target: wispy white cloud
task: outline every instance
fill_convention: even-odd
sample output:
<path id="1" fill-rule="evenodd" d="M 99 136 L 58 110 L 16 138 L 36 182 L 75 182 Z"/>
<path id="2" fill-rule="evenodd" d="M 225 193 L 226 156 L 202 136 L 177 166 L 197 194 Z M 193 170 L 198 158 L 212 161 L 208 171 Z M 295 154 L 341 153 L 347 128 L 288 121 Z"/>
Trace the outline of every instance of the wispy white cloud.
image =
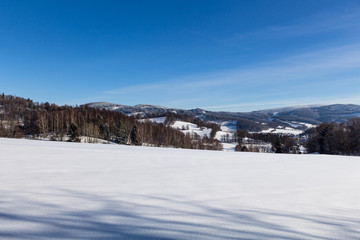
<path id="1" fill-rule="evenodd" d="M 106 94 L 117 94 L 126 92 L 141 91 L 148 91 L 165 88 L 171 89 L 172 87 L 177 88 L 199 88 L 214 87 L 222 85 L 230 85 L 236 83 L 240 83 L 243 81 L 259 81 L 262 83 L 268 79 L 280 81 L 286 80 L 301 79 L 306 77 L 323 76 L 330 75 L 337 72 L 342 72 L 354 69 L 359 69 L 360 65 L 360 45 L 356 44 L 335 48 L 305 53 L 279 60 L 264 63 L 253 66 L 243 67 L 239 69 L 234 69 L 224 70 L 217 72 L 192 75 L 179 78 L 171 79 L 167 81 L 129 86 L 111 90 L 104 92 Z"/>
<path id="2" fill-rule="evenodd" d="M 214 41 L 228 45 L 233 45 L 246 46 L 246 42 L 257 40 L 262 40 L 264 41 L 274 39 L 282 40 L 290 38 L 300 37 L 321 34 L 339 31 L 348 31 L 352 33 L 360 31 L 360 10 L 359 6 L 355 6 L 353 9 L 345 11 L 334 10 L 332 11 L 326 11 L 310 16 L 304 17 L 295 22 L 288 24 L 270 26 L 266 28 L 259 29 L 255 31 L 239 33 L 236 33 L 229 37 L 225 38 L 220 38 L 212 36 L 207 37 Z"/>
<path id="3" fill-rule="evenodd" d="M 300 98 L 292 99 L 290 102 L 289 100 L 283 101 L 285 100 L 279 101 L 279 100 L 268 102 L 270 101 L 256 101 L 244 103 L 237 104 L 219 105 L 204 106 L 203 108 L 208 110 L 221 111 L 225 109 L 228 111 L 237 111 L 240 109 L 243 111 L 253 111 L 266 109 L 271 108 L 290 106 L 305 105 L 311 104 L 315 103 L 313 101 L 319 99 L 312 98 L 308 97 L 310 98 Z"/>
<path id="4" fill-rule="evenodd" d="M 287 104 L 296 104 L 296 102 L 307 103 L 312 101 L 319 102 L 319 98 L 313 97 L 307 102 L 300 98 L 292 99 L 292 103 L 287 100 L 281 100 L 278 104 L 276 101 L 276 96 L 295 93 L 297 89 L 312 88 L 317 88 L 323 84 L 332 85 L 360 83 L 360 44 L 350 45 L 300 54 L 283 59 L 237 69 L 233 69 L 216 72 L 192 75 L 160 82 L 146 84 L 132 85 L 106 91 L 101 94 L 103 98 L 112 98 L 115 96 L 119 99 L 125 99 L 135 103 L 137 99 L 144 99 L 145 96 L 148 101 L 155 104 L 168 104 L 175 103 L 178 107 L 183 106 L 194 107 L 215 106 L 207 104 L 216 100 L 224 103 L 224 99 L 232 95 L 234 101 L 243 101 L 247 98 L 250 103 L 237 105 L 222 104 L 218 105 L 221 106 L 234 109 L 249 106 L 265 106 L 269 105 L 273 106 L 284 102 Z M 254 104 L 251 98 L 269 98 L 271 97 L 275 98 L 273 103 L 269 104 L 269 100 L 259 101 Z M 338 89 L 327 89 L 329 95 L 334 95 Z M 319 97 L 323 97 L 324 93 L 319 93 Z M 187 99 L 196 99 L 192 101 L 183 101 Z M 245 98 L 240 95 L 248 96 Z M 360 88 L 355 85 L 354 88 Z"/>
<path id="5" fill-rule="evenodd" d="M 360 46 L 356 38 L 352 41 L 340 42 L 332 44 L 319 45 L 317 50 L 313 45 L 305 51 L 300 49 L 296 54 L 281 58 L 226 70 L 206 72 L 168 79 L 164 81 L 153 82 L 149 79 L 144 79 L 145 84 L 135 84 L 109 90 L 101 93 L 102 99 L 111 99 L 115 98 L 124 103 L 139 103 L 144 102 L 148 103 L 188 108 L 195 107 L 200 107 L 219 110 L 224 109 L 232 110 L 253 109 L 291 105 L 318 103 L 333 101 L 343 102 L 347 95 L 340 90 L 348 90 L 353 97 L 347 99 L 360 104 L 359 98 L 353 92 L 360 91 Z M 326 12 L 304 19 L 290 25 L 274 26 L 249 33 L 234 36 L 228 39 L 222 39 L 226 42 L 235 42 L 255 38 L 259 39 L 280 38 L 288 38 L 342 30 L 349 30 L 360 33 L 360 9 L 356 8 L 350 12 L 342 13 Z M 241 102 L 241 104 L 232 104 L 236 102 Z"/>
<path id="6" fill-rule="evenodd" d="M 293 98 L 284 100 L 264 101 L 253 101 L 245 103 L 237 104 L 217 105 L 203 106 L 204 109 L 216 111 L 224 111 L 224 109 L 227 111 L 252 111 L 261 110 L 280 107 L 295 106 L 321 105 L 338 104 L 360 104 L 360 95 L 347 96 L 349 95 L 342 95 L 344 96 L 328 97 L 305 97 Z"/>

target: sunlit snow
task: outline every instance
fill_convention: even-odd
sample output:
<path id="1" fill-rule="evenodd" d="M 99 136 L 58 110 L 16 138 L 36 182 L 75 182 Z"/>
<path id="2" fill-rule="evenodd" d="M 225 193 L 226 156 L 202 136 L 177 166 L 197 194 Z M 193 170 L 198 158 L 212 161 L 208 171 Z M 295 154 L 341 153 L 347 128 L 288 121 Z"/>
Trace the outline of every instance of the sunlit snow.
<path id="1" fill-rule="evenodd" d="M 360 174 L 360 158 L 350 157 L 319 155 L 288 155 L 155 148 L 100 144 L 90 144 L 4 139 L 0 139 L 0 239 L 165 239 L 287 239 L 291 240 L 304 239 L 360 239 Z"/>
<path id="2" fill-rule="evenodd" d="M 195 133 L 201 137 L 204 137 L 205 135 L 209 137 L 212 129 L 203 127 L 199 127 L 198 125 L 191 123 L 183 121 L 179 121 L 177 120 L 171 125 L 172 127 L 180 130 L 184 133 L 188 133 L 192 134 Z"/>
<path id="3" fill-rule="evenodd" d="M 281 134 L 285 134 L 298 135 L 304 132 L 302 131 L 304 130 L 299 130 L 294 128 L 288 127 L 282 128 L 284 127 L 279 127 L 277 128 L 270 128 L 266 130 L 260 131 L 263 133 L 268 133 Z"/>

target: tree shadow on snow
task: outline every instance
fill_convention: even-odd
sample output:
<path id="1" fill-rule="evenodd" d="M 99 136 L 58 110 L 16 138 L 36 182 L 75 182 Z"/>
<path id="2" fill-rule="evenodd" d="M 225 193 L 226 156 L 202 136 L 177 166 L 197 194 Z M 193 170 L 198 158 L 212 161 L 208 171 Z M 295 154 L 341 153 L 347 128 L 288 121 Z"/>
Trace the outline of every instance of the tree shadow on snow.
<path id="1" fill-rule="evenodd" d="M 142 239 L 146 240 L 183 239 L 220 239 L 229 240 L 242 239 L 246 240 L 273 239 L 287 239 L 292 240 L 307 239 L 332 240 L 336 234 L 345 234 L 340 239 L 360 239 L 359 227 L 360 225 L 359 212 L 338 214 L 341 216 L 351 216 L 346 217 L 307 215 L 271 212 L 266 210 L 251 210 L 241 209 L 231 210 L 224 208 L 210 206 L 199 202 L 180 200 L 175 196 L 166 198 L 162 197 L 138 195 L 123 195 L 121 199 L 73 191 L 59 190 L 56 194 L 47 196 L 52 202 L 44 200 L 30 200 L 14 195 L 6 197 L 12 201 L 3 202 L 0 207 L 0 239 L 117 239 Z M 26 212 L 20 208 L 16 206 L 25 206 Z"/>

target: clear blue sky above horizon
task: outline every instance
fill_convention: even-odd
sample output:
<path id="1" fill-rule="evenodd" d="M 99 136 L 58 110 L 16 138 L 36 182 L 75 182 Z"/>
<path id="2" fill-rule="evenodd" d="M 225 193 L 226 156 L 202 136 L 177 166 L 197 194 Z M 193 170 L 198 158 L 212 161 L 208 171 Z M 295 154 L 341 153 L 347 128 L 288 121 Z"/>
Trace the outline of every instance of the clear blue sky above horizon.
<path id="1" fill-rule="evenodd" d="M 74 1 L 64 0 L 40 1 L 0 0 L 0 92 L 33 99 L 34 101 L 73 105 L 101 101 L 130 105 L 143 103 L 190 109 L 198 107 L 210 110 L 247 111 L 283 106 L 313 104 L 348 103 L 360 104 L 360 1 L 310 0 L 195 1 Z"/>

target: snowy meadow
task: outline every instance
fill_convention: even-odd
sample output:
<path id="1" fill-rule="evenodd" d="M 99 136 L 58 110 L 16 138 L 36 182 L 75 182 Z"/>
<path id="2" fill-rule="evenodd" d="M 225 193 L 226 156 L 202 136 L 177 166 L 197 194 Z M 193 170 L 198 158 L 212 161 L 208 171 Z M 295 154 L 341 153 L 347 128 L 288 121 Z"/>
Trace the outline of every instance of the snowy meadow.
<path id="1" fill-rule="evenodd" d="M 360 239 L 360 157 L 354 157 L 319 155 L 291 155 L 191 150 L 117 145 L 72 143 L 8 139 L 0 138 L 0 239 L 186 239 L 245 239 L 249 240 L 268 239 L 317 239 L 321 240 L 344 239 Z"/>

